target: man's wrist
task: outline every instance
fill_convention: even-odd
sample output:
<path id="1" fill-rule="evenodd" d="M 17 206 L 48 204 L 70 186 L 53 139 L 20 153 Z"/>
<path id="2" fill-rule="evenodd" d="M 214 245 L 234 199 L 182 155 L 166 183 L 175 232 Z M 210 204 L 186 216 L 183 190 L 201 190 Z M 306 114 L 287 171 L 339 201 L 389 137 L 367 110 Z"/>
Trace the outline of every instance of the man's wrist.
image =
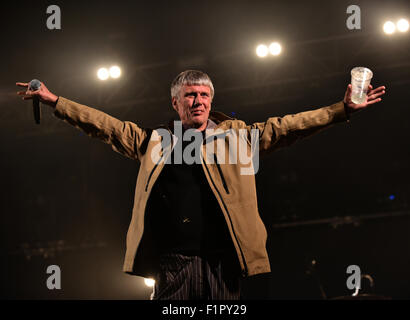
<path id="1" fill-rule="evenodd" d="M 54 103 L 53 108 L 55 109 L 59 99 L 58 95 L 57 98 L 55 102 Z"/>
<path id="2" fill-rule="evenodd" d="M 350 120 L 350 113 L 352 112 L 350 112 L 348 107 L 346 103 L 344 102 L 343 102 L 344 104 L 344 108 L 346 116 L 348 123 Z"/>
<path id="3" fill-rule="evenodd" d="M 60 97 L 53 94 L 51 99 L 50 100 L 49 104 L 48 102 L 47 104 L 54 108 L 55 108 L 58 102 L 59 98 Z"/>

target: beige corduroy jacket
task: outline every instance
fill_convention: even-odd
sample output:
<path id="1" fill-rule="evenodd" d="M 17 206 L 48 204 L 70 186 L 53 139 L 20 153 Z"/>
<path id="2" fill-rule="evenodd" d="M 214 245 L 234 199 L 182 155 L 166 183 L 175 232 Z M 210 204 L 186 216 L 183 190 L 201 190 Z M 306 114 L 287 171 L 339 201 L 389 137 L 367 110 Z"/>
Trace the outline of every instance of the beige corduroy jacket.
<path id="1" fill-rule="evenodd" d="M 155 253 L 151 243 L 153 236 L 144 224 L 146 207 L 151 191 L 164 166 L 164 161 L 175 143 L 164 143 L 163 130 L 155 129 L 144 129 L 132 122 L 121 121 L 100 111 L 60 97 L 53 113 L 59 118 L 82 130 L 90 136 L 99 138 L 113 149 L 127 157 L 140 162 L 140 168 L 136 184 L 133 210 L 126 241 L 126 253 L 123 268 L 123 272 L 146 277 L 155 275 L 157 264 Z M 270 272 L 270 265 L 266 248 L 267 233 L 258 211 L 257 198 L 254 174 L 243 174 L 243 169 L 252 164 L 231 164 L 225 159 L 226 164 L 218 162 L 218 147 L 207 148 L 207 144 L 216 143 L 214 139 L 205 139 L 202 145 L 202 165 L 207 181 L 219 204 L 231 236 L 243 276 L 248 276 Z M 230 133 L 247 132 L 246 136 L 248 152 L 252 150 L 252 134 L 257 134 L 259 155 L 292 144 L 301 139 L 312 135 L 338 122 L 349 121 L 342 101 L 332 105 L 318 109 L 280 117 L 272 117 L 263 122 L 247 124 L 243 121 L 230 118 L 221 113 L 211 112 L 208 128 Z M 229 138 L 222 139 L 227 157 L 229 154 Z M 160 162 L 152 155 L 159 153 Z M 254 162 L 252 167 L 257 168 L 258 164 Z M 208 153 L 213 149 L 213 154 Z"/>

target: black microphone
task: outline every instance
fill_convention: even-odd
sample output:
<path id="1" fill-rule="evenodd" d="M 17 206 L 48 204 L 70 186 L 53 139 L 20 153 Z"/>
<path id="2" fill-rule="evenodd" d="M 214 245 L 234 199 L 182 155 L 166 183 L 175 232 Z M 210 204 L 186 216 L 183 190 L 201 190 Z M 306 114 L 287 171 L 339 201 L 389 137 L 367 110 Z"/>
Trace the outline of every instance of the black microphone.
<path id="1" fill-rule="evenodd" d="M 33 96 L 33 109 L 34 117 L 36 124 L 40 124 L 40 120 L 41 114 L 39 97 L 37 96 Z M 35 91 L 39 90 L 41 86 L 41 82 L 39 80 L 35 79 L 32 79 L 29 84 L 29 88 L 31 91 Z"/>

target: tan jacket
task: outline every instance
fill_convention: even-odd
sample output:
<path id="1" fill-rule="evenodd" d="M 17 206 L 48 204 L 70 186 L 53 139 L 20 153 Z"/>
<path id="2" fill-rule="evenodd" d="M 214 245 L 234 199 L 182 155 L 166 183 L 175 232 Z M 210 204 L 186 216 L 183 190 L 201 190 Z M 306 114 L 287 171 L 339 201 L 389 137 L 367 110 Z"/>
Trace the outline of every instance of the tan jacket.
<path id="1" fill-rule="evenodd" d="M 154 236 L 144 231 L 144 217 L 149 196 L 153 186 L 164 167 L 164 163 L 154 163 L 151 156 L 154 147 L 162 142 L 157 129 L 144 129 L 131 122 L 118 120 L 102 112 L 60 97 L 56 106 L 55 115 L 74 126 L 81 129 L 90 136 L 96 137 L 111 145 L 112 149 L 141 163 L 136 185 L 132 216 L 127 235 L 125 260 L 123 267 L 124 272 L 147 277 L 154 275 L 156 263 L 154 255 L 150 250 L 150 242 Z M 255 175 L 241 175 L 241 164 L 220 164 L 203 161 L 202 165 L 206 177 L 223 213 L 236 251 L 243 276 L 249 276 L 271 271 L 266 247 L 267 232 L 258 211 Z M 300 139 L 310 136 L 338 122 L 348 121 L 343 102 L 339 102 L 330 106 L 282 117 L 272 117 L 263 122 L 248 125 L 243 121 L 230 118 L 221 113 L 211 112 L 210 118 L 216 125 L 216 129 L 233 130 L 246 129 L 250 136 L 251 129 L 259 129 L 259 154 L 276 150 L 281 147 L 288 146 Z M 163 154 L 168 154 L 172 147 L 168 145 L 161 149 Z M 206 142 L 202 147 L 202 153 L 206 154 Z"/>

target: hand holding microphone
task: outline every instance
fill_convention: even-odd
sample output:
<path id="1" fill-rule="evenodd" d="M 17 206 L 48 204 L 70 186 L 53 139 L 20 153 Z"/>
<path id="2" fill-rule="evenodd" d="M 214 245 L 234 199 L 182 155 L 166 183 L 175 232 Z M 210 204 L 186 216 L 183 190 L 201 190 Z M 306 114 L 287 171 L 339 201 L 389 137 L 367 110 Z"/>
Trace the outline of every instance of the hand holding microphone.
<path id="1" fill-rule="evenodd" d="M 55 107 L 58 97 L 49 91 L 46 86 L 37 79 L 34 79 L 28 83 L 17 82 L 16 85 L 18 86 L 27 88 L 27 91 L 20 91 L 16 94 L 21 95 L 23 100 L 33 100 L 33 107 L 34 117 L 37 124 L 41 123 L 40 122 L 40 108 L 39 101 L 50 106 Z"/>

